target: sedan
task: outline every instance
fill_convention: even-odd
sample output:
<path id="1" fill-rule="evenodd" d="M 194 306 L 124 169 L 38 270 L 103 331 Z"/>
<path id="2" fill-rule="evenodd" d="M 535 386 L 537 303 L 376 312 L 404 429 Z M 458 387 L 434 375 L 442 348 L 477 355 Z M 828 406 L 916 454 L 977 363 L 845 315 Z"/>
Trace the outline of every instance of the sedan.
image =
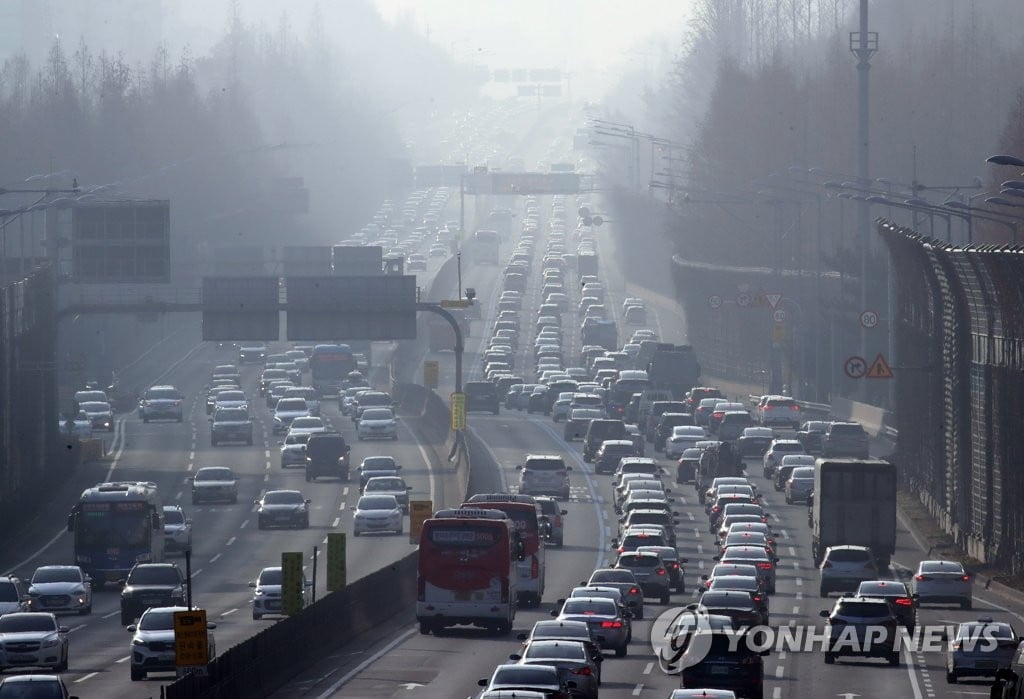
<path id="1" fill-rule="evenodd" d="M 589 580 L 580 584 L 587 586 L 613 587 L 619 590 L 622 596 L 623 602 L 629 609 L 635 619 L 644 619 L 644 601 L 643 592 L 632 571 L 626 569 L 602 568 L 594 571 Z"/>
<path id="2" fill-rule="evenodd" d="M 764 589 L 770 594 L 774 594 L 776 587 L 776 578 L 775 559 L 761 546 L 731 546 L 723 549 L 721 555 L 715 558 L 716 562 L 727 563 L 753 564 L 757 569 L 757 576 L 761 582 Z"/>
<path id="3" fill-rule="evenodd" d="M 302 416 L 293 419 L 287 434 L 292 435 L 318 433 L 326 431 L 326 427 L 324 422 L 320 417 L 314 416 Z"/>
<path id="4" fill-rule="evenodd" d="M 0 671 L 13 668 L 42 667 L 52 668 L 55 672 L 65 672 L 68 667 L 68 628 L 59 625 L 53 613 L 13 612 L 0 617 L 0 646 L 4 651 L 0 656 Z"/>
<path id="5" fill-rule="evenodd" d="M 668 604 L 670 600 L 670 590 L 671 582 L 667 571 L 659 555 L 655 553 L 643 553 L 635 551 L 621 554 L 614 568 L 632 572 L 645 597 L 658 597 L 661 604 Z"/>
<path id="6" fill-rule="evenodd" d="M 409 492 L 412 487 L 407 485 L 403 478 L 396 476 L 376 476 L 368 479 L 364 488 L 364 493 L 368 495 L 390 495 L 395 497 L 406 515 L 409 511 Z"/>
<path id="7" fill-rule="evenodd" d="M 304 399 L 300 398 L 283 398 L 278 401 L 274 412 L 273 423 L 273 432 L 276 434 L 288 432 L 294 419 L 301 417 L 309 417 L 309 412 L 308 405 Z"/>
<path id="8" fill-rule="evenodd" d="M 573 597 L 566 600 L 560 610 L 552 610 L 551 614 L 561 621 L 581 621 L 587 623 L 593 636 L 603 648 L 614 649 L 616 657 L 624 657 L 627 653 L 630 628 L 627 616 L 630 612 L 624 610 L 612 600 L 604 597 Z"/>
<path id="9" fill-rule="evenodd" d="M 548 699 L 570 699 L 572 695 L 571 690 L 576 687 L 575 682 L 564 681 L 555 667 L 539 665 L 504 664 L 496 667 L 490 679 L 479 679 L 478 684 L 486 689 L 481 696 L 500 696 L 504 697 L 515 696 L 524 691 L 535 692 Z"/>
<path id="10" fill-rule="evenodd" d="M 149 672 L 176 672 L 174 612 L 187 611 L 187 607 L 177 606 L 175 607 L 154 607 L 145 611 L 139 621 L 138 625 L 128 625 L 127 629 L 132 635 L 130 650 L 130 676 L 132 681 L 144 680 Z M 207 623 L 208 653 L 211 660 L 216 656 L 216 649 L 213 633 L 208 633 L 217 627 L 215 623 Z"/>
<path id="11" fill-rule="evenodd" d="M 190 478 L 192 486 L 191 503 L 196 504 L 202 502 L 216 501 L 237 503 L 238 495 L 238 482 L 237 478 L 231 469 L 226 467 L 204 467 L 197 470 L 194 476 Z"/>
<path id="12" fill-rule="evenodd" d="M 305 529 L 309 528 L 309 506 L 311 500 L 303 497 L 301 491 L 289 490 L 268 491 L 260 500 L 254 501 L 257 506 L 258 528 L 264 529 L 270 526 L 279 526 L 294 527 Z"/>
<path id="13" fill-rule="evenodd" d="M 403 534 L 403 510 L 394 495 L 378 494 L 368 494 L 360 497 L 355 507 L 353 521 L 353 536 L 359 536 L 368 532 L 392 532 L 399 535 Z"/>
<path id="14" fill-rule="evenodd" d="M 893 580 L 873 580 L 861 582 L 856 591 L 856 596 L 869 597 L 880 597 L 889 600 L 892 605 L 898 621 L 908 632 L 912 635 L 916 626 L 917 614 L 917 602 L 910 592 L 906 584 L 902 582 Z"/>
<path id="15" fill-rule="evenodd" d="M 970 609 L 972 605 L 972 578 L 959 562 L 942 560 L 920 561 L 912 582 L 913 590 L 920 604 L 927 603 L 959 603 L 962 609 Z"/>
<path id="16" fill-rule="evenodd" d="M 513 654 L 508 657 L 522 665 L 535 666 L 539 665 L 555 667 L 564 682 L 574 681 L 573 696 L 597 699 L 600 669 L 603 656 L 593 656 L 582 642 L 561 640 L 536 640 L 528 643 L 520 654 Z"/>
<path id="17" fill-rule="evenodd" d="M 51 565 L 37 568 L 31 579 L 28 590 L 27 611 L 36 612 L 72 612 L 84 615 L 90 614 L 92 609 L 92 587 L 91 580 L 78 566 L 60 565 Z"/>
<path id="18" fill-rule="evenodd" d="M 397 418 L 391 408 L 367 408 L 363 412 L 356 429 L 359 440 L 376 439 L 384 439 L 397 440 Z"/>
<path id="19" fill-rule="evenodd" d="M 32 699 L 37 697 L 48 699 L 77 699 L 76 697 L 70 696 L 66 686 L 61 678 L 57 675 L 35 674 L 9 676 L 0 680 L 0 699 Z"/>
<path id="20" fill-rule="evenodd" d="M 1020 638 L 1008 623 L 994 622 L 991 618 L 985 617 L 972 622 L 960 623 L 947 651 L 946 673 L 947 683 L 954 684 L 964 677 L 994 677 L 999 669 L 1010 669 L 1017 651 L 1018 645 L 1024 638 Z"/>
<path id="21" fill-rule="evenodd" d="M 93 430 L 114 431 L 114 419 L 113 412 L 109 403 L 105 402 L 90 401 L 81 403 L 78 408 L 86 413 L 91 422 Z"/>

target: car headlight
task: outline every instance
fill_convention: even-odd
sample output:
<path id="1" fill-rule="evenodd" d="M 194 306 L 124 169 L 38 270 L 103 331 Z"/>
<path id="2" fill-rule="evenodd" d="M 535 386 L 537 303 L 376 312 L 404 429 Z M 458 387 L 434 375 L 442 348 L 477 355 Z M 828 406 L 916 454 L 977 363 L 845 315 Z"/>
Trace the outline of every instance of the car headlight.
<path id="1" fill-rule="evenodd" d="M 144 646 L 146 642 L 138 638 L 133 638 L 132 643 L 132 644 L 138 646 Z"/>
<path id="2" fill-rule="evenodd" d="M 47 648 L 54 647 L 59 643 L 59 639 L 55 638 L 48 638 L 43 642 L 42 647 Z"/>
<path id="3" fill-rule="evenodd" d="M 262 589 L 258 588 L 256 588 L 254 592 L 254 596 L 259 597 L 263 595 L 264 595 L 264 593 Z"/>

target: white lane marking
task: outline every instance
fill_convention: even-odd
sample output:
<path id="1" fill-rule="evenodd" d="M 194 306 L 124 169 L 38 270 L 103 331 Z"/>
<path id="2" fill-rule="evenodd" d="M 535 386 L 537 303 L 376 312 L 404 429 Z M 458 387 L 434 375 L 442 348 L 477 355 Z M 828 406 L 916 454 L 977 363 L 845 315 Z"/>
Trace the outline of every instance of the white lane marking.
<path id="1" fill-rule="evenodd" d="M 787 530 L 780 530 L 780 535 L 781 533 L 782 537 L 787 539 L 789 538 L 789 534 Z"/>
<path id="2" fill-rule="evenodd" d="M 389 653 L 396 647 L 417 632 L 417 627 L 412 627 L 394 639 L 384 647 L 366 659 L 350 671 L 341 677 L 333 684 L 322 693 L 318 695 L 316 699 L 326 699 L 331 696 L 341 687 L 345 684 L 353 677 L 357 675 L 385 655 Z"/>
<path id="3" fill-rule="evenodd" d="M 777 658 L 780 662 L 781 661 L 785 660 L 787 654 L 785 650 L 778 651 Z"/>
<path id="4" fill-rule="evenodd" d="M 81 683 L 86 681 L 98 675 L 100 672 L 92 672 L 74 681 L 74 683 Z"/>
<path id="5" fill-rule="evenodd" d="M 703 554 L 704 552 L 703 545 L 698 543 L 697 546 L 697 550 L 698 554 Z"/>
<path id="6" fill-rule="evenodd" d="M 226 546 L 231 546 L 236 540 L 236 538 L 237 537 L 233 536 L 226 541 Z"/>
<path id="7" fill-rule="evenodd" d="M 647 675 L 651 674 L 654 665 L 653 662 L 648 662 L 645 666 L 642 672 L 642 674 Z"/>
<path id="8" fill-rule="evenodd" d="M 801 578 L 796 578 L 795 580 L 795 584 L 798 586 L 802 586 L 803 584 L 803 579 Z"/>
<path id="9" fill-rule="evenodd" d="M 86 622 L 81 624 L 77 625 L 69 629 L 67 633 L 72 633 L 83 628 L 87 626 Z"/>
<path id="10" fill-rule="evenodd" d="M 430 499 L 436 510 L 438 505 L 436 498 L 436 474 L 428 454 L 425 448 L 416 437 L 412 430 L 408 430 L 420 453 L 424 464 L 428 470 L 428 477 L 429 493 Z M 347 496 L 349 492 L 349 486 L 344 486 L 342 495 Z M 344 509 L 344 502 L 339 509 Z"/>
<path id="11" fill-rule="evenodd" d="M 333 521 L 332 526 L 332 528 L 336 528 L 339 526 L 341 519 L 340 517 L 336 517 Z"/>
<path id="12" fill-rule="evenodd" d="M 193 469 L 193 463 L 189 463 L 187 466 L 186 470 L 188 471 L 192 471 Z"/>
<path id="13" fill-rule="evenodd" d="M 695 518 L 692 512 L 687 512 L 687 515 L 690 521 L 695 521 Z"/>
<path id="14" fill-rule="evenodd" d="M 180 491 L 177 493 L 176 492 L 175 498 L 176 500 L 180 500 L 182 497 L 184 492 Z"/>
<path id="15" fill-rule="evenodd" d="M 269 480 L 269 473 L 266 473 L 263 478 L 264 482 L 268 482 Z"/>
<path id="16" fill-rule="evenodd" d="M 795 547 L 790 546 L 789 548 L 788 546 L 789 554 L 789 555 L 794 556 L 796 556 Z"/>
<path id="17" fill-rule="evenodd" d="M 773 690 L 772 697 L 774 699 L 781 699 L 781 688 L 776 686 Z"/>
<path id="18" fill-rule="evenodd" d="M 120 610 L 116 610 L 112 612 L 107 614 L 106 614 L 101 617 L 102 619 L 106 619 L 111 618 L 120 614 Z"/>
<path id="19" fill-rule="evenodd" d="M 634 696 L 638 696 L 640 695 L 642 691 L 644 686 L 642 683 L 638 683 L 634 688 L 631 693 Z"/>
<path id="20" fill-rule="evenodd" d="M 919 686 L 915 670 L 916 665 L 908 647 L 903 649 L 904 659 L 904 664 L 907 669 L 910 680 L 911 688 L 914 695 L 914 699 L 924 699 Z"/>
<path id="21" fill-rule="evenodd" d="M 271 455 L 269 449 L 267 450 L 265 450 L 265 456 L 268 460 L 269 459 Z"/>
<path id="22" fill-rule="evenodd" d="M 222 554 L 223 553 L 217 553 L 210 559 L 210 563 L 214 563 L 221 558 Z M 195 575 L 195 573 L 192 574 Z"/>
<path id="23" fill-rule="evenodd" d="M 265 469 L 268 470 L 271 468 L 271 463 L 272 462 L 268 461 L 265 464 Z"/>
<path id="24" fill-rule="evenodd" d="M 249 519 L 245 519 L 240 525 L 240 529 L 244 529 L 248 525 L 250 520 Z"/>
<path id="25" fill-rule="evenodd" d="M 342 491 L 342 495 L 346 497 L 349 493 L 349 486 L 345 486 Z"/>
<path id="26" fill-rule="evenodd" d="M 778 666 L 775 672 L 775 676 L 777 679 L 781 679 L 783 677 L 784 673 L 784 667 L 782 666 Z"/>
<path id="27" fill-rule="evenodd" d="M 189 456 L 189 460 L 191 461 L 195 459 L 195 451 L 190 451 Z"/>
<path id="28" fill-rule="evenodd" d="M 795 599 L 800 602 L 803 598 L 803 594 L 800 590 L 795 593 Z"/>
<path id="29" fill-rule="evenodd" d="M 800 606 L 794 606 L 792 612 L 792 614 L 797 615 L 799 615 L 800 611 Z"/>
<path id="30" fill-rule="evenodd" d="M 230 615 L 238 611 L 236 607 L 231 609 L 226 611 L 219 615 L 221 617 L 225 617 Z"/>
<path id="31" fill-rule="evenodd" d="M 125 656 L 115 661 L 115 662 L 119 664 L 121 663 L 128 662 L 132 656 L 128 655 L 130 656 Z"/>

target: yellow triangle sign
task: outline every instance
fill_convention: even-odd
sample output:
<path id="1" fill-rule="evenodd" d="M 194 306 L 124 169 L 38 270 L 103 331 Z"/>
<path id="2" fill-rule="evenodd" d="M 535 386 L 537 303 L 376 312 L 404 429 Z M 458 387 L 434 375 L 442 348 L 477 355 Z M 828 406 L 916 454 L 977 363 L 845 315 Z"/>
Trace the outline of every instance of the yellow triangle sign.
<path id="1" fill-rule="evenodd" d="M 893 373 L 883 354 L 879 353 L 866 372 L 865 378 L 884 379 L 889 379 L 893 378 Z"/>

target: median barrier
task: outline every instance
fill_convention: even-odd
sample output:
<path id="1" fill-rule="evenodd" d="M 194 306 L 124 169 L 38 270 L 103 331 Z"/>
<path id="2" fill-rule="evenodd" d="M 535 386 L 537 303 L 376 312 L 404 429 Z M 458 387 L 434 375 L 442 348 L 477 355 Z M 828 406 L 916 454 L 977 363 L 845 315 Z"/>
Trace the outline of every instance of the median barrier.
<path id="1" fill-rule="evenodd" d="M 278 690 L 303 671 L 337 652 L 338 648 L 396 616 L 407 615 L 411 619 L 416 597 L 418 556 L 415 552 L 352 583 L 342 590 L 328 594 L 296 615 L 282 620 L 217 656 L 209 665 L 205 675 L 192 674 L 181 677 L 166 687 L 165 699 L 225 699 L 239 697 L 266 696 Z"/>

